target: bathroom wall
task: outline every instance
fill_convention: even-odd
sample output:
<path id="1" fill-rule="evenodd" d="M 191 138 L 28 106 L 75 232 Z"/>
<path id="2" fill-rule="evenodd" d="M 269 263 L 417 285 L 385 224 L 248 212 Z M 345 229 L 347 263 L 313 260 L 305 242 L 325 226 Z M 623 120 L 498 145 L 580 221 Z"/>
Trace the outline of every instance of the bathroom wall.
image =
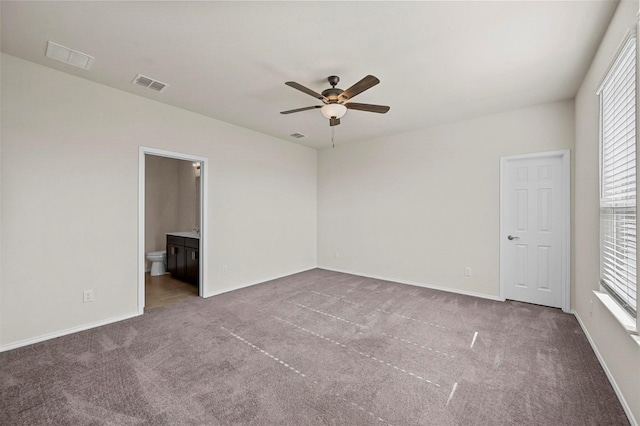
<path id="1" fill-rule="evenodd" d="M 176 160 L 178 163 L 177 169 L 178 189 L 177 218 L 177 228 L 171 231 L 190 231 L 195 228 L 199 228 L 200 224 L 198 212 L 199 208 L 199 171 L 193 166 L 193 162 L 189 161 Z"/>
<path id="2" fill-rule="evenodd" d="M 199 226 L 197 211 L 199 207 L 196 180 L 197 171 L 192 162 L 152 155 L 146 155 L 145 160 L 145 252 L 164 250 L 166 246 L 166 233 L 176 231 L 189 231 Z M 144 261 L 147 272 L 150 268 L 150 262 Z"/>

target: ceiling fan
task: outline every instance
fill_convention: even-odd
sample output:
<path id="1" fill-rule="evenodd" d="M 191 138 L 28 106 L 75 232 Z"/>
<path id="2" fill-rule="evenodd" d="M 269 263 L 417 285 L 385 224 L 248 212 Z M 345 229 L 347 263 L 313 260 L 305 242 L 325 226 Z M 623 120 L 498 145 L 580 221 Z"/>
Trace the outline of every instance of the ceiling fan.
<path id="1" fill-rule="evenodd" d="M 289 114 L 314 109 L 320 108 L 322 115 L 329 119 L 330 126 L 335 126 L 340 124 L 340 118 L 345 114 L 348 109 L 379 113 L 386 113 L 391 108 L 387 106 L 349 102 L 347 101 L 366 90 L 380 83 L 379 79 L 372 75 L 368 75 L 347 89 L 343 90 L 335 87 L 340 80 L 338 76 L 329 76 L 327 80 L 332 87 L 323 91 L 318 93 L 298 83 L 291 81 L 284 83 L 287 85 L 321 100 L 325 104 L 300 108 L 281 112 L 281 114 Z"/>

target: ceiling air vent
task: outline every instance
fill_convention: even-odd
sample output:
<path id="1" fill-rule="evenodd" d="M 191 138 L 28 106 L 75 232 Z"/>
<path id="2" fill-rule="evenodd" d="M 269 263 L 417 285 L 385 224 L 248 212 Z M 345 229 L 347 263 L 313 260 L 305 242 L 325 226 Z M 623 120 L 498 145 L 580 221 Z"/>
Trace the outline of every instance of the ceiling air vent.
<path id="1" fill-rule="evenodd" d="M 295 138 L 298 139 L 306 137 L 306 135 L 296 132 L 297 133 L 292 133 L 290 136 Z"/>
<path id="2" fill-rule="evenodd" d="M 91 56 L 75 50 L 66 47 L 53 42 L 49 41 L 47 46 L 46 55 L 48 57 L 62 62 L 85 70 L 89 70 L 95 58 Z"/>
<path id="3" fill-rule="evenodd" d="M 132 82 L 133 83 L 150 89 L 158 92 L 162 92 L 168 85 L 159 81 L 153 79 L 142 75 L 138 74 Z"/>

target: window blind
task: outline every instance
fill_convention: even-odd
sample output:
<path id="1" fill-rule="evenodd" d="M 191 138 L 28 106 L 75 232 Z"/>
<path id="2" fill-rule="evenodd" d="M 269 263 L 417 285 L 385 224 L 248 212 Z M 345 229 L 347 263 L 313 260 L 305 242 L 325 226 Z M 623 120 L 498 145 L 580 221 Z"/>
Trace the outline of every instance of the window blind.
<path id="1" fill-rule="evenodd" d="M 635 317 L 637 308 L 636 229 L 636 39 L 632 38 L 625 45 L 613 66 L 610 70 L 600 90 L 601 116 L 600 227 L 601 284 L 625 309 Z"/>

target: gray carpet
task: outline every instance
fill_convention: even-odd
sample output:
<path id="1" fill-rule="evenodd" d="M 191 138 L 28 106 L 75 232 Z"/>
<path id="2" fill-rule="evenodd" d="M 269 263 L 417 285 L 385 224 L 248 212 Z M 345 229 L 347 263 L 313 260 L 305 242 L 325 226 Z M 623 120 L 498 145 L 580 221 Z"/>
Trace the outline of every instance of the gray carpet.
<path id="1" fill-rule="evenodd" d="M 554 309 L 514 302 L 502 303 L 317 269 L 207 299 L 196 298 L 154 311 L 136 318 L 0 354 L 0 423 L 4 425 L 379 425 L 628 425 L 628 420 L 575 317 Z"/>

